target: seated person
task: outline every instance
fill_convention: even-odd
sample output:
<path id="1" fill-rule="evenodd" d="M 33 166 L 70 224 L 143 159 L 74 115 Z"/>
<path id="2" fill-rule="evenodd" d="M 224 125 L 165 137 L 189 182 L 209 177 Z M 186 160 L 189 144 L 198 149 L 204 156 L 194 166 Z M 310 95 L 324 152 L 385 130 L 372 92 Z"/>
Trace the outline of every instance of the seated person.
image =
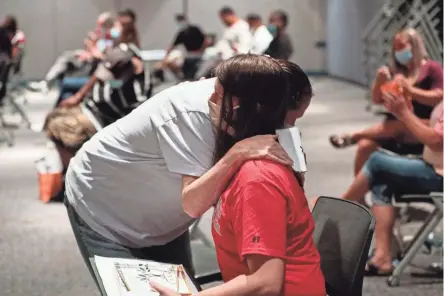
<path id="1" fill-rule="evenodd" d="M 378 70 L 376 80 L 373 86 L 372 92 L 373 102 L 378 104 L 382 103 L 382 99 L 381 86 L 393 79 L 396 79 L 400 85 L 406 97 L 411 97 L 415 115 L 424 120 L 428 119 L 434 106 L 442 100 L 443 76 L 443 68 L 439 63 L 430 59 L 427 53 L 422 39 L 418 33 L 412 29 L 406 29 L 396 34 L 393 41 L 392 58 L 389 67 L 383 67 Z M 417 139 L 413 138 L 410 131 L 406 129 L 405 124 L 398 120 L 392 116 L 388 116 L 386 120 L 369 128 L 347 135 L 335 135 L 330 137 L 330 141 L 333 146 L 337 148 L 343 148 L 355 144 L 359 146 L 356 154 L 354 170 L 355 175 L 360 171 L 363 165 L 371 154 L 380 146 L 384 148 L 388 146 L 388 149 L 401 154 L 413 154 L 422 153 L 417 149 L 407 149 L 411 151 L 396 151 L 397 144 L 402 143 L 409 143 L 416 142 Z"/>
<path id="2" fill-rule="evenodd" d="M 205 36 L 199 27 L 189 24 L 188 21 L 184 15 L 176 15 L 176 21 L 179 31 L 174 40 L 171 46 L 167 49 L 164 60 L 158 64 L 156 66 L 155 76 L 164 82 L 163 70 L 168 69 L 180 80 L 192 80 L 201 60 L 203 51 L 205 47 Z M 181 51 L 176 48 L 182 44 L 186 51 L 183 56 Z"/>
<path id="3" fill-rule="evenodd" d="M 106 39 L 110 41 L 110 44 L 106 46 L 103 52 L 101 51 L 95 55 L 96 60 L 97 59 L 96 63 L 103 59 L 107 49 L 114 44 L 119 44 L 124 43 L 128 45 L 134 53 L 140 57 L 139 49 L 136 47 L 137 39 L 137 32 L 135 27 L 135 23 L 130 19 L 123 17 L 119 16 L 113 26 L 109 31 L 110 36 Z M 56 107 L 60 104 L 66 99 L 70 97 L 76 93 L 87 83 L 90 78 L 88 77 L 71 77 L 63 79 L 60 89 L 60 94 L 58 99 L 56 103 Z M 141 81 L 142 89 L 138 92 L 143 92 L 144 86 L 144 81 Z M 95 69 L 96 65 L 92 68 Z M 141 79 L 145 79 L 142 76 Z"/>
<path id="4" fill-rule="evenodd" d="M 201 66 L 196 77 L 211 77 L 211 73 L 220 62 L 239 54 L 249 53 L 252 46 L 253 38 L 248 23 L 237 15 L 231 7 L 223 7 L 219 12 L 219 16 L 221 20 L 226 27 L 221 39 L 217 41 L 214 47 L 210 47 L 206 49 L 204 54 L 206 58 L 206 60 Z"/>
<path id="5" fill-rule="evenodd" d="M 82 90 L 62 102 L 63 107 L 57 108 L 48 115 L 45 123 L 44 130 L 48 137 L 54 141 L 62 159 L 63 164 L 66 168 L 70 159 L 84 143 L 99 129 L 106 126 L 131 112 L 139 103 L 138 92 L 143 82 L 143 64 L 139 56 L 135 54 L 128 44 L 122 42 L 106 52 L 104 59 L 97 68 L 94 74 Z"/>
<path id="6" fill-rule="evenodd" d="M 285 12 L 281 10 L 277 10 L 270 15 L 268 28 L 273 37 L 274 37 L 265 53 L 266 54 L 276 59 L 281 59 L 286 60 L 290 59 L 293 52 L 293 47 L 289 35 L 285 32 L 288 25 L 288 16 Z"/>
<path id="7" fill-rule="evenodd" d="M 6 88 L 10 69 L 12 60 L 12 54 L 13 50 L 12 49 L 11 38 L 14 33 L 9 27 L 0 26 L 0 106 L 2 105 L 4 97 L 6 96 Z"/>
<path id="8" fill-rule="evenodd" d="M 263 54 L 268 49 L 270 44 L 273 39 L 273 37 L 267 27 L 263 24 L 260 16 L 256 14 L 249 14 L 247 17 L 247 22 L 248 22 L 253 39 L 252 46 L 250 52 L 254 54 Z"/>
<path id="9" fill-rule="evenodd" d="M 19 30 L 17 21 L 15 17 L 11 15 L 7 15 L 2 24 L 3 27 L 8 29 L 12 34 L 10 38 L 12 47 L 12 58 L 15 63 L 15 73 L 20 69 L 20 59 L 24 51 L 26 40 L 24 31 Z"/>
<path id="10" fill-rule="evenodd" d="M 95 31 L 88 34 L 88 37 L 85 41 L 85 49 L 69 50 L 60 55 L 57 59 L 46 75 L 44 81 L 33 82 L 29 83 L 29 88 L 34 91 L 40 91 L 47 92 L 54 82 L 63 79 L 67 73 L 80 70 L 91 63 L 96 58 L 100 58 L 101 54 L 107 47 L 111 46 L 109 32 L 113 26 L 115 21 L 113 14 L 109 12 L 105 12 L 98 17 Z M 70 82 L 70 84 L 75 86 L 82 85 L 81 83 Z"/>
<path id="11" fill-rule="evenodd" d="M 212 231 L 219 265 L 225 283 L 196 294 L 204 295 L 283 295 L 326 296 L 325 283 L 320 264 L 320 257 L 313 240 L 314 222 L 309 210 L 300 176 L 289 168 L 267 160 L 251 160 L 243 164 L 220 197 L 213 214 Z M 244 139 L 258 135 L 274 134 L 276 129 L 294 125 L 295 120 L 303 115 L 311 100 L 312 90 L 308 77 L 298 66 L 288 63 L 280 63 L 288 72 L 292 95 L 283 100 L 275 100 L 282 97 L 273 93 L 258 93 L 249 98 L 242 97 L 242 89 L 230 89 L 236 80 L 237 71 L 227 72 L 218 68 L 216 74 L 218 81 L 215 87 L 215 94 L 210 101 L 213 122 L 217 128 L 214 164 L 225 155 L 229 149 Z M 154 282 L 150 284 L 163 295 L 179 295 Z M 225 111 L 220 106 L 233 106 L 232 111 Z M 277 80 L 270 80 L 271 85 Z"/>
<path id="12" fill-rule="evenodd" d="M 386 107 L 415 137 L 418 141 L 424 145 L 423 158 L 411 158 L 378 152 L 372 154 L 356 177 L 354 181 L 343 196 L 344 199 L 357 200 L 363 196 L 371 189 L 373 203 L 372 210 L 376 220 L 375 238 L 376 242 L 374 254 L 368 263 L 368 271 L 370 275 L 378 274 L 383 275 L 390 274 L 393 269 L 391 254 L 391 242 L 395 217 L 395 213 L 392 204 L 392 198 L 394 194 L 427 194 L 431 192 L 443 192 L 443 106 L 442 101 L 434 108 L 428 125 L 408 108 L 405 98 L 384 93 L 382 98 Z"/>

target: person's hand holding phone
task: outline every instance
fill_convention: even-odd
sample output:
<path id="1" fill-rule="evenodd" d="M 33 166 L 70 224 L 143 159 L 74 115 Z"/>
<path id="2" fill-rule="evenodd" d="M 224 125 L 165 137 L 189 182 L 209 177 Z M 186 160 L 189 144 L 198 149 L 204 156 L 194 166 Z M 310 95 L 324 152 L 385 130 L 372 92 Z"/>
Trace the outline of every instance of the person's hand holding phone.
<path id="1" fill-rule="evenodd" d="M 400 119 L 408 112 L 412 112 L 413 108 L 411 101 L 405 99 L 402 94 L 395 94 L 392 92 L 383 92 L 382 95 L 384 103 L 384 105 L 389 112 L 399 119 Z"/>

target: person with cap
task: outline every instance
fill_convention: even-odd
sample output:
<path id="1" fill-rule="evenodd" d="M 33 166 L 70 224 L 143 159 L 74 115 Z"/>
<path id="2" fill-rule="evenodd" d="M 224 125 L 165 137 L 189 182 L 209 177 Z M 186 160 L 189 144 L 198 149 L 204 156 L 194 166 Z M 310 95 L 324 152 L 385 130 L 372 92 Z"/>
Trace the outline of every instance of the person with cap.
<path id="1" fill-rule="evenodd" d="M 130 44 L 122 42 L 106 51 L 103 59 L 85 86 L 77 93 L 61 102 L 60 106 L 49 114 L 44 125 L 44 130 L 47 135 L 55 144 L 65 168 L 71 158 L 83 144 L 98 130 L 110 124 L 131 112 L 139 103 L 139 97 L 144 81 L 144 72 L 143 63 L 136 48 Z M 117 22 L 115 29 L 125 31 Z"/>

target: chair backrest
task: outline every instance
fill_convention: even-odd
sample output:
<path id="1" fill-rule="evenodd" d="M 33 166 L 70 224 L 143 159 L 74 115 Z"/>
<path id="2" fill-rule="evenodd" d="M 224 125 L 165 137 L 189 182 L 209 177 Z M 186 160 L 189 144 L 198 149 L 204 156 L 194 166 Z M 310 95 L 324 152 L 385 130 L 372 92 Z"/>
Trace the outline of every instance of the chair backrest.
<path id="1" fill-rule="evenodd" d="M 353 202 L 331 197 L 320 197 L 317 202 L 312 213 L 315 221 L 316 225 L 313 237 L 321 257 L 321 266 L 326 282 L 327 292 L 329 296 L 358 296 L 362 295 L 363 280 L 366 263 L 375 225 L 375 219 L 371 212 L 364 207 Z"/>

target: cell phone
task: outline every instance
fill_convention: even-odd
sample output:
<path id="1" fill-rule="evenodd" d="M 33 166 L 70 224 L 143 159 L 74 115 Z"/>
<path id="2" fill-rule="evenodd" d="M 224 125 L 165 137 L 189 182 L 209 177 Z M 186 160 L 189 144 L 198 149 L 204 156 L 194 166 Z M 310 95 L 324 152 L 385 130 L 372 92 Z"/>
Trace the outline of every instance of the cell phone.
<path id="1" fill-rule="evenodd" d="M 392 80 L 384 84 L 380 87 L 381 92 L 386 92 L 391 93 L 394 95 L 398 96 L 402 95 L 402 88 L 396 80 Z"/>

